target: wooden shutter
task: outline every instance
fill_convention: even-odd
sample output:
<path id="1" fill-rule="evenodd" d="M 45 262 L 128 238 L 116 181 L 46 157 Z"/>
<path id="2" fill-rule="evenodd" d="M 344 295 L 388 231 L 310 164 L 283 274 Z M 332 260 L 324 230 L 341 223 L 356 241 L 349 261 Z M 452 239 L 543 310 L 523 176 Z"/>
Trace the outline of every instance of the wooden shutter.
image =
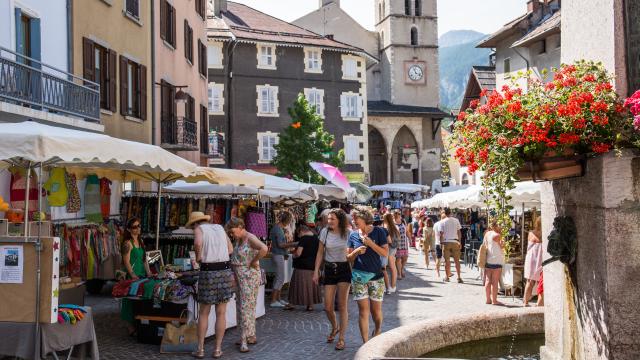
<path id="1" fill-rule="evenodd" d="M 189 27 L 188 22 L 185 18 L 184 23 L 184 34 L 183 38 L 184 44 L 184 50 L 185 56 L 186 58 L 191 60 L 192 61 L 189 56 L 189 49 L 188 45 L 189 39 Z"/>
<path id="2" fill-rule="evenodd" d="M 88 80 L 95 81 L 95 52 L 94 43 L 91 39 L 83 38 L 83 77 Z"/>
<path id="3" fill-rule="evenodd" d="M 120 113 L 125 116 L 128 115 L 128 74 L 127 70 L 128 60 L 127 58 L 121 55 L 120 58 Z"/>
<path id="4" fill-rule="evenodd" d="M 165 0 L 161 0 L 160 3 L 160 38 L 166 41 L 167 40 L 166 36 L 167 32 L 167 4 Z"/>
<path id="5" fill-rule="evenodd" d="M 343 94 L 340 97 L 340 101 L 341 117 L 345 118 L 348 117 L 348 110 L 349 108 L 348 103 L 348 99 L 347 95 Z"/>
<path id="6" fill-rule="evenodd" d="M 357 116 L 358 118 L 362 118 L 363 114 L 363 98 L 362 96 L 358 96 L 357 99 L 357 106 L 356 110 Z"/>
<path id="7" fill-rule="evenodd" d="M 195 110 L 195 100 L 194 98 L 190 96 L 189 99 L 190 116 L 190 120 L 194 121 L 194 122 L 196 121 Z"/>
<path id="8" fill-rule="evenodd" d="M 176 12 L 174 7 L 170 5 L 167 5 L 170 7 L 171 11 L 171 32 L 172 30 L 171 37 L 171 44 L 175 47 L 173 48 L 177 48 L 176 33 L 176 25 L 177 27 L 176 18 Z"/>
<path id="9" fill-rule="evenodd" d="M 116 99 L 117 69 L 116 65 L 117 61 L 117 53 L 112 50 L 108 50 L 108 75 L 107 73 L 109 97 L 108 102 L 109 110 L 112 112 L 116 112 Z"/>
<path id="10" fill-rule="evenodd" d="M 139 100 L 140 108 L 140 119 L 145 120 L 147 119 L 147 72 L 146 74 L 147 69 L 145 65 L 140 65 L 139 70 L 140 75 L 139 77 L 140 81 L 139 85 L 140 93 L 140 102 Z"/>

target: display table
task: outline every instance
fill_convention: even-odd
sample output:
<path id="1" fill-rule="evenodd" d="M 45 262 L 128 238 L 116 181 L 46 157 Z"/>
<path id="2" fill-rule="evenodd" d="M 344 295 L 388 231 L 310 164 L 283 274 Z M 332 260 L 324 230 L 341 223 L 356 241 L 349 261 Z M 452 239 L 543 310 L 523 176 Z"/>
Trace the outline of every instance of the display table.
<path id="1" fill-rule="evenodd" d="M 35 323 L 0 322 L 0 355 L 17 357 L 25 359 L 37 359 L 46 358 L 50 353 L 67 351 L 73 347 L 78 352 L 76 356 L 82 359 L 89 357 L 93 359 L 99 359 L 98 347 L 91 308 L 86 307 L 87 312 L 82 320 L 74 325 L 70 324 L 41 324 L 40 340 L 40 346 L 34 346 Z"/>
<path id="2" fill-rule="evenodd" d="M 260 259 L 260 266 L 266 273 L 270 273 L 275 274 L 276 272 L 276 267 L 271 258 L 266 258 Z M 285 262 L 285 284 L 290 282 L 292 277 L 293 271 L 293 258 L 290 254 L 289 257 Z"/>
<path id="3" fill-rule="evenodd" d="M 236 307 L 236 293 L 234 296 L 227 304 L 226 313 L 226 329 L 237 326 Z M 256 311 L 256 318 L 258 318 L 265 315 L 265 286 L 261 285 L 258 293 Z M 215 308 L 213 305 L 209 317 L 209 324 L 206 336 L 209 337 L 215 335 L 215 321 L 216 319 Z M 192 296 L 188 302 L 189 318 L 192 321 L 196 319 L 194 315 L 197 309 Z"/>

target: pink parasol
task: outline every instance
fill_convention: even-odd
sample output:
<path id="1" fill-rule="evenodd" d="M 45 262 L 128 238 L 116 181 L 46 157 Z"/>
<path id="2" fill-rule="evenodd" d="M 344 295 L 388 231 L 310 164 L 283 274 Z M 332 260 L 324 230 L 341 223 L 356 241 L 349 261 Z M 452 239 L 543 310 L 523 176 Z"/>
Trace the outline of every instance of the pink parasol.
<path id="1" fill-rule="evenodd" d="M 351 187 L 347 178 L 343 175 L 339 169 L 331 165 L 325 163 L 311 162 L 310 165 L 316 172 L 333 184 L 345 191 L 350 191 Z"/>

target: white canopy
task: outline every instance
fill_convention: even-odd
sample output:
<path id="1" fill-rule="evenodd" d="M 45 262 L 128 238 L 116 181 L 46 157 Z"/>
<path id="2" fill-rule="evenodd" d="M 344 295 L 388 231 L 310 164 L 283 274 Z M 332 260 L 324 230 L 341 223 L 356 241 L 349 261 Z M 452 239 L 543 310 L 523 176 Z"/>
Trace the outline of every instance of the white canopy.
<path id="1" fill-rule="evenodd" d="M 437 194 L 431 198 L 412 203 L 412 208 L 438 208 L 442 207 L 459 208 L 466 208 L 485 207 L 485 195 L 483 187 L 475 184 L 465 189 L 456 191 Z M 519 182 L 515 184 L 515 188 L 506 193 L 513 199 L 508 203 L 516 208 L 524 204 L 527 208 L 536 206 L 540 204 L 540 184 L 529 181 L 525 182 Z"/>
<path id="2" fill-rule="evenodd" d="M 412 184 L 388 184 L 384 185 L 379 185 L 371 186 L 370 189 L 372 191 L 379 191 L 396 192 L 411 193 L 422 192 L 426 192 L 429 190 L 429 186 L 424 185 Z"/>
<path id="3" fill-rule="evenodd" d="M 330 200 L 339 200 L 337 201 L 346 200 L 351 200 L 355 199 L 356 195 L 356 190 L 352 188 L 348 192 L 334 185 L 315 185 L 314 183 L 313 187 L 316 191 L 319 198 L 324 198 Z"/>

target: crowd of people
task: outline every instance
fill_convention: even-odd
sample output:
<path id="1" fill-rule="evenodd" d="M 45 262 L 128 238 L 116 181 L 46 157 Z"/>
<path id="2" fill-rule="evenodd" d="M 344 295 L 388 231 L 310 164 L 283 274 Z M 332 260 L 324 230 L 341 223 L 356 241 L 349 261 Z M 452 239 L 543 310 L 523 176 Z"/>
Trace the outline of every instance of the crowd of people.
<path id="1" fill-rule="evenodd" d="M 222 356 L 222 343 L 226 327 L 226 305 L 235 292 L 237 301 L 236 307 L 240 338 L 237 343 L 240 352 L 250 352 L 249 346 L 257 343 L 255 321 L 258 293 L 262 279 L 260 261 L 270 250 L 275 273 L 269 307 L 293 311 L 297 306 L 313 312 L 315 305 L 322 303 L 332 330 L 326 338 L 327 343 L 335 343 L 335 350 L 345 349 L 345 336 L 348 325 L 348 301 L 350 293 L 357 304 L 360 334 L 363 342 L 381 333 L 383 318 L 382 303 L 385 296 L 397 292 L 398 282 L 406 277 L 406 266 L 410 247 L 421 249 L 425 257 L 425 267 L 429 269 L 431 256 L 435 262 L 434 270 L 437 278 L 448 283 L 452 277 L 451 257 L 455 268 L 457 283 L 463 283 L 460 266 L 461 242 L 461 224 L 449 209 L 443 209 L 436 220 L 423 211 L 417 212 L 385 209 L 379 210 L 362 207 L 347 213 L 340 209 L 328 209 L 322 212 L 316 224 L 293 224 L 292 214 L 286 211 L 281 212 L 269 235 L 270 248 L 257 237 L 247 231 L 243 220 L 233 217 L 225 226 L 210 224 L 210 216 L 193 211 L 186 226 L 194 230 L 196 260 L 200 268 L 197 293 L 199 306 L 198 329 L 199 348 L 193 355 L 198 358 L 205 358 L 204 343 L 210 311 L 213 307 L 216 314 L 214 359 Z M 499 283 L 505 260 L 504 245 L 500 229 L 496 223 L 491 223 L 490 228 L 484 235 L 481 266 L 487 304 L 501 305 L 497 298 Z M 525 270 L 527 282 L 524 297 L 525 307 L 531 297 L 533 287 L 538 284 L 538 305 L 542 305 L 542 255 L 540 225 L 539 219 L 530 235 Z M 139 219 L 132 219 L 128 222 L 124 250 L 125 268 L 130 278 L 148 276 L 148 266 L 144 259 L 144 246 L 139 236 Z M 282 298 L 288 256 L 293 256 L 293 269 L 287 300 Z M 131 322 L 130 312 L 123 303 L 123 319 Z M 369 333 L 369 319 L 373 320 L 373 333 Z M 439 273 L 444 259 L 444 277 Z"/>

